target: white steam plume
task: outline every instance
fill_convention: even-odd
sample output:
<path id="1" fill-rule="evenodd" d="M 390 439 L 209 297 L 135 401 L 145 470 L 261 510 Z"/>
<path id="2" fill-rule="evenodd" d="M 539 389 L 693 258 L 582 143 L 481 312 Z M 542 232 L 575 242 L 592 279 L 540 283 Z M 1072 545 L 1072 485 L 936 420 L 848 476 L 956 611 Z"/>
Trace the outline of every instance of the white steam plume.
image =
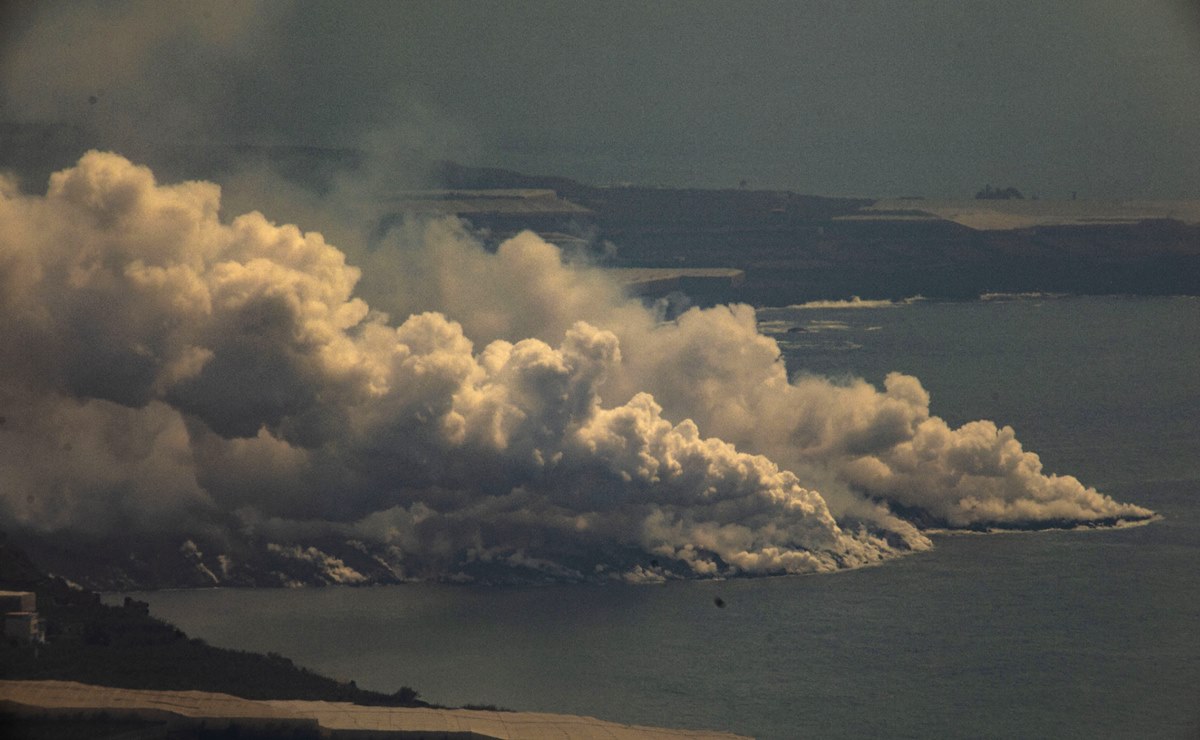
<path id="1" fill-rule="evenodd" d="M 159 186 L 150 171 L 113 154 L 93 152 L 52 178 L 46 196 L 24 196 L 11 186 L 0 188 L 0 514 L 15 525 L 43 531 L 211 531 L 233 520 L 268 537 L 297 540 L 272 552 L 321 560 L 299 540 L 310 534 L 335 534 L 388 547 L 397 559 L 438 570 L 466 561 L 503 563 L 575 578 L 614 567 L 641 578 L 647 558 L 673 563 L 697 575 L 809 572 L 865 564 L 929 544 L 924 535 L 886 509 L 889 502 L 952 526 L 1009 525 L 1146 518 L 1151 511 L 1115 502 L 1069 477 L 1046 476 L 1006 429 L 979 421 L 954 431 L 928 412 L 928 396 L 915 378 L 893 374 L 882 393 L 863 381 L 841 386 L 816 377 L 789 381 L 776 344 L 756 331 L 753 310 L 743 305 L 691 311 L 665 324 L 594 270 L 563 265 L 557 249 L 526 232 L 487 254 L 458 226 L 447 221 L 397 230 L 375 254 L 370 268 L 387 272 L 368 303 L 353 294 L 361 273 L 319 235 L 272 223 L 256 212 L 221 221 L 217 186 L 198 182 Z"/>
<path id="2" fill-rule="evenodd" d="M 598 389 L 605 403 L 622 404 L 641 391 L 650 393 L 669 419 L 692 419 L 700 429 L 816 482 L 836 515 L 863 515 L 866 500 L 883 500 L 921 511 L 922 519 L 951 527 L 1040 525 L 1146 518 L 1149 510 L 1117 503 L 1070 476 L 1044 475 L 1038 455 L 1022 449 L 1011 429 L 980 420 L 955 430 L 929 412 L 929 396 L 915 377 L 891 373 L 882 392 L 863 380 L 836 382 L 812 375 L 789 379 L 777 342 L 758 332 L 753 309 L 743 305 L 691 310 L 664 324 L 593 271 L 563 268 L 556 252 L 531 233 L 516 236 L 492 255 L 481 251 L 447 222 L 399 231 L 391 254 L 420 255 L 421 271 L 380 270 L 396 279 L 387 293 L 371 296 L 373 306 L 382 303 L 401 314 L 424 306 L 455 317 L 470 336 L 491 340 L 525 336 L 554 337 L 577 318 L 610 329 L 619 337 L 623 359 Z"/>

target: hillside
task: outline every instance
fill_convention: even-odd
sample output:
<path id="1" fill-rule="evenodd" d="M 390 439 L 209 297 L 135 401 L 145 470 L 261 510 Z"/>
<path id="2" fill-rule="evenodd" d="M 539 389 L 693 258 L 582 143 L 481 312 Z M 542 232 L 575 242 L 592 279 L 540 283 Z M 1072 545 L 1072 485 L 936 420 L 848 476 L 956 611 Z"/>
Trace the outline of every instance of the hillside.
<path id="1" fill-rule="evenodd" d="M 0 679 L 65 680 L 122 688 L 196 690 L 226 693 L 249 699 L 281 699 L 341 701 L 377 706 L 428 706 L 412 688 L 402 687 L 390 695 L 359 689 L 353 681 L 340 681 L 311 672 L 276 654 L 263 655 L 214 647 L 188 636 L 176 627 L 151 616 L 146 603 L 127 599 L 122 607 L 104 605 L 97 593 L 71 586 L 65 580 L 45 574 L 22 552 L 0 535 L 0 590 L 34 591 L 46 636 L 45 644 L 35 645 L 8 640 L 0 641 Z"/>
<path id="2" fill-rule="evenodd" d="M 896 299 L 919 294 L 928 298 L 972 299 L 989 292 L 1043 292 L 1158 295 L 1194 294 L 1200 291 L 1200 201 L 1093 201 L 869 199 L 830 198 L 777 191 L 588 186 L 560 177 L 544 177 L 443 163 L 438 175 L 448 186 L 463 188 L 549 188 L 594 212 L 594 222 L 583 226 L 584 236 L 613 248 L 598 251 L 600 263 L 616 267 L 729 267 L 746 271 L 740 287 L 697 297 L 707 301 L 743 301 L 758 305 L 778 305 L 854 295 Z"/>

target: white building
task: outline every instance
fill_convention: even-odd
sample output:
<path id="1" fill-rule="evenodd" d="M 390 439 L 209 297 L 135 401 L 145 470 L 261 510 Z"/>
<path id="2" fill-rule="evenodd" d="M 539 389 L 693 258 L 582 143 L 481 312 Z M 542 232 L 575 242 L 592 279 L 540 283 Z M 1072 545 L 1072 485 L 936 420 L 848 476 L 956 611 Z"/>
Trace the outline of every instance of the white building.
<path id="1" fill-rule="evenodd" d="M 0 591 L 0 611 L 3 615 L 4 625 L 4 637 L 25 641 L 38 642 L 43 641 L 43 633 L 36 607 L 36 594 L 32 592 Z"/>

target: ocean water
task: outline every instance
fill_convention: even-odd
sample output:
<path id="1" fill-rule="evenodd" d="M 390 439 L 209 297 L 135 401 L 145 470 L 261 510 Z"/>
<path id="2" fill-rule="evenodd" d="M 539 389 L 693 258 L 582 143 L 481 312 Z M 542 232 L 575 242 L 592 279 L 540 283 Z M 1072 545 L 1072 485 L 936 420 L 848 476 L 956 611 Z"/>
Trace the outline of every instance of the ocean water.
<path id="1" fill-rule="evenodd" d="M 166 591 L 136 594 L 159 616 L 216 645 L 286 654 L 299 664 L 385 692 L 409 684 L 428 700 L 446 704 L 491 703 L 522 710 L 575 713 L 632 723 L 725 729 L 762 738 L 915 737 L 1200 738 L 1200 299 L 1026 297 L 963 303 L 918 302 L 887 307 L 763 309 L 760 324 L 780 341 L 791 371 L 862 376 L 877 384 L 894 369 L 919 376 L 932 396 L 932 411 L 955 424 L 983 417 L 1013 426 L 1026 448 L 1039 452 L 1049 472 L 1069 473 L 1113 496 L 1156 509 L 1163 520 L 1122 530 L 936 536 L 936 549 L 871 568 L 830 575 L 669 583 L 650 586 L 568 585 L 513 588 L 422 585 L 352 589 Z"/>

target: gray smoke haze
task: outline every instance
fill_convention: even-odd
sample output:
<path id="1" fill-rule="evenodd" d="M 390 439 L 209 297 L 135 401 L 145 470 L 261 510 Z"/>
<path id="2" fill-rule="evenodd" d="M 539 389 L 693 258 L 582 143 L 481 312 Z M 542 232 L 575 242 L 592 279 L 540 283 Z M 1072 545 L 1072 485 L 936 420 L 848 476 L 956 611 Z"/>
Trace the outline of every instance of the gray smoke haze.
<path id="1" fill-rule="evenodd" d="M 289 12 L 286 3 L 140 1 L 116 3 L 14 3 L 8 14 L 11 26 L 0 54 L 0 82 L 4 95 L 0 111 L 7 120 L 67 123 L 84 128 L 93 143 L 143 155 L 161 145 L 226 140 L 234 133 L 228 112 L 245 84 L 246 73 L 259 57 L 271 55 L 272 36 L 265 32 Z"/>
<path id="2" fill-rule="evenodd" d="M 789 378 L 774 340 L 757 333 L 753 309 L 743 305 L 690 310 L 670 323 L 623 295 L 600 271 L 564 262 L 558 249 L 527 231 L 486 252 L 457 221 L 413 222 L 395 230 L 371 251 L 375 287 L 365 300 L 355 292 L 362 273 L 321 236 L 254 212 L 222 216 L 219 187 L 206 181 L 159 185 L 151 171 L 112 153 L 89 152 L 73 167 L 54 174 L 44 195 L 24 195 L 9 181 L 0 188 L 0 514 L 11 525 L 47 532 L 217 532 L 233 526 L 273 539 L 278 556 L 343 567 L 302 541 L 326 533 L 389 548 L 396 560 L 449 569 L 464 561 L 507 563 L 572 577 L 607 571 L 633 579 L 655 576 L 631 562 L 653 556 L 699 576 L 823 571 L 872 563 L 930 544 L 916 527 L 891 512 L 917 510 L 947 526 L 1010 526 L 1145 519 L 1150 511 L 1114 501 L 1068 476 L 1047 475 L 1009 430 L 981 420 L 954 430 L 929 413 L 929 397 L 916 378 L 892 373 L 881 390 L 861 381 L 838 383 L 816 377 Z"/>
<path id="3" fill-rule="evenodd" d="M 965 3 L 949 0 L 826 2 L 578 2 L 466 3 L 444 2 L 249 2 L 149 0 L 8 3 L 0 24 L 0 120 L 67 121 L 94 134 L 85 146 L 111 148 L 142 161 L 166 143 L 195 142 L 359 146 L 370 132 L 393 132 L 414 151 L 431 146 L 455 161 L 562 175 L 586 181 L 732 187 L 744 178 L 754 186 L 828 195 L 968 197 L 986 183 L 1009 184 L 1044 197 L 1195 197 L 1200 189 L 1200 95 L 1200 25 L 1193 0 Z"/>

